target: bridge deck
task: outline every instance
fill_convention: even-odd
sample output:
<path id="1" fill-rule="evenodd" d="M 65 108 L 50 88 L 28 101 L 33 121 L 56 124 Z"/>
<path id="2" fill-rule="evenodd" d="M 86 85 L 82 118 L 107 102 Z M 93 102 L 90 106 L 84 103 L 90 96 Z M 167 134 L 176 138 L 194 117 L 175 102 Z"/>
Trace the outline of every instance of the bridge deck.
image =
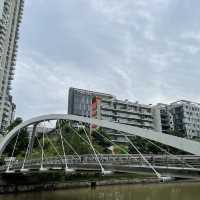
<path id="1" fill-rule="evenodd" d="M 178 160 L 169 156 L 158 155 L 146 155 L 145 157 L 158 172 L 164 175 L 175 177 L 200 178 L 200 157 L 194 156 L 181 156 L 180 159 L 181 161 Z M 99 159 L 105 169 L 115 172 L 140 173 L 138 172 L 147 173 L 152 173 L 152 167 L 150 166 L 141 159 L 139 155 L 100 155 Z M 100 166 L 96 160 L 94 156 L 84 155 L 79 158 L 72 156 L 67 156 L 67 163 L 68 167 L 76 170 L 80 170 L 84 171 L 88 170 L 99 171 L 101 170 Z M 59 158 L 55 157 L 53 158 L 48 158 L 43 161 L 43 167 L 49 171 L 65 169 L 66 164 L 64 158 Z M 34 160 L 27 160 L 24 166 L 25 169 L 28 169 L 27 173 L 30 173 L 34 171 L 40 172 L 39 170 L 41 166 L 41 159 L 36 159 Z M 20 173 L 24 161 L 15 161 L 10 165 L 9 169 L 16 173 Z M 8 163 L 0 167 L 0 173 L 4 173 L 8 167 Z"/>

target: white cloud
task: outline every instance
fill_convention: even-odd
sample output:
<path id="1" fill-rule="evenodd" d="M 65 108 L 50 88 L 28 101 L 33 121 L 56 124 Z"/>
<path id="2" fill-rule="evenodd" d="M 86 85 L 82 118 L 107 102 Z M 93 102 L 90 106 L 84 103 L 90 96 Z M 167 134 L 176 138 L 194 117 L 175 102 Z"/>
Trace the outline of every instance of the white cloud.
<path id="1" fill-rule="evenodd" d="M 189 31 L 182 33 L 180 37 L 181 37 L 181 39 L 185 40 L 190 39 L 200 42 L 200 34 L 199 30 L 195 31 L 191 31 L 187 32 Z"/>
<path id="2" fill-rule="evenodd" d="M 21 31 L 20 47 L 17 65 L 16 77 L 13 91 L 17 106 L 17 114 L 27 118 L 39 114 L 53 112 L 67 112 L 67 89 L 71 86 L 110 93 L 122 98 L 134 101 L 138 100 L 144 103 L 156 103 L 160 101 L 169 102 L 178 98 L 199 99 L 198 90 L 200 71 L 199 65 L 200 59 L 198 55 L 200 38 L 199 29 L 195 27 L 196 19 L 200 17 L 199 11 L 194 9 L 194 13 L 185 12 L 186 0 L 133 0 L 87 0 L 83 1 L 49 0 L 47 6 L 42 6 L 47 0 L 27 1 Z M 195 3 L 190 1 L 190 7 L 198 7 Z"/>

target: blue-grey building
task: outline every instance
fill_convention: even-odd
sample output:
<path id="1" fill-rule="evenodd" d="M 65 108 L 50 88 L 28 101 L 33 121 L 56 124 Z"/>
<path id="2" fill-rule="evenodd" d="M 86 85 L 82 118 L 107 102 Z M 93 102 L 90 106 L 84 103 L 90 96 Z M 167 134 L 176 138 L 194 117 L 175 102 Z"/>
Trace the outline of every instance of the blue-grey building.
<path id="1" fill-rule="evenodd" d="M 115 97 L 109 94 L 97 92 L 86 90 L 75 88 L 71 88 L 73 87 L 69 88 L 68 99 L 68 114 L 72 114 L 81 116 L 90 117 L 91 111 L 91 106 L 92 98 L 97 96 L 102 98 L 103 99 L 112 99 Z"/>

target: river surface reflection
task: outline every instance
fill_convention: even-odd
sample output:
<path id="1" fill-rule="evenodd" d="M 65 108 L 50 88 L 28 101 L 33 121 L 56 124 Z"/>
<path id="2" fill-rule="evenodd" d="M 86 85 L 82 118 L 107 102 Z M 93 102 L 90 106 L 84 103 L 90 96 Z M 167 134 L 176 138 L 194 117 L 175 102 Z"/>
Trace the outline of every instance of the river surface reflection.
<path id="1" fill-rule="evenodd" d="M 135 185 L 114 186 L 98 187 L 95 189 L 86 188 L 78 189 L 74 189 L 58 191 L 50 192 L 41 192 L 27 193 L 11 195 L 0 195 L 0 200 L 200 200 L 200 183 L 193 183 L 191 184 L 171 184 L 151 185 L 147 185 L 143 186 L 141 185 L 133 186 Z"/>

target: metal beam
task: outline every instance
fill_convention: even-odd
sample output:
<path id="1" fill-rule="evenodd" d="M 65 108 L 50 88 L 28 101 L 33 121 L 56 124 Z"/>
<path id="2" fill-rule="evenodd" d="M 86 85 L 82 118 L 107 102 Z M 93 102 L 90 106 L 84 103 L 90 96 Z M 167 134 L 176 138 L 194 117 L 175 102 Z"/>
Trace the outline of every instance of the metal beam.
<path id="1" fill-rule="evenodd" d="M 195 141 L 190 140 L 183 138 L 178 137 L 151 130 L 144 129 L 128 125 L 112 122 L 111 122 L 104 120 L 93 119 L 85 117 L 72 115 L 62 114 L 48 114 L 50 115 L 45 115 L 36 117 L 26 121 L 22 123 L 16 127 L 4 137 L 0 144 L 0 155 L 1 155 L 5 148 L 11 140 L 17 133 L 17 131 L 23 128 L 33 124 L 41 122 L 47 120 L 57 120 L 61 119 L 65 120 L 74 121 L 92 124 L 96 124 L 98 126 L 124 132 L 125 133 L 129 135 L 134 135 L 161 143 L 193 154 L 196 155 L 200 155 L 200 143 Z"/>

